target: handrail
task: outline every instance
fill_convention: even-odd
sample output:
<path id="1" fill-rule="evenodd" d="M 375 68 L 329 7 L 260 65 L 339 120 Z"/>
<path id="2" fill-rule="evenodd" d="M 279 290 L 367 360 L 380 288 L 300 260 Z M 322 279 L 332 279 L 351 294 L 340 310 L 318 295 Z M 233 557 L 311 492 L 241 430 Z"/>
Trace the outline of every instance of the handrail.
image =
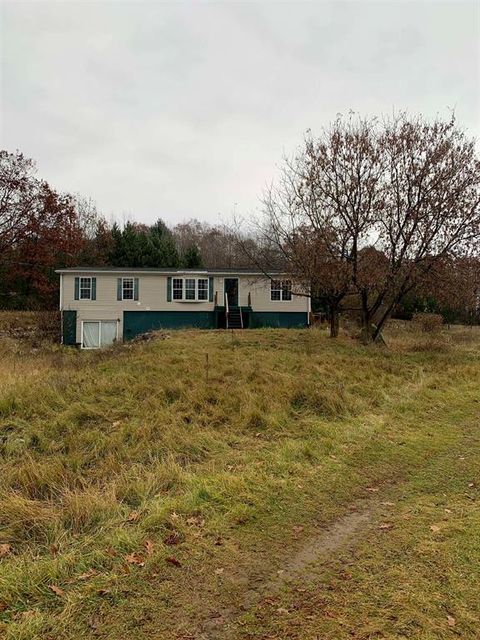
<path id="1" fill-rule="evenodd" d="M 226 327 L 228 330 L 229 326 L 228 328 L 229 311 L 228 296 L 227 292 L 225 292 L 225 293 L 225 300 L 226 318 Z"/>

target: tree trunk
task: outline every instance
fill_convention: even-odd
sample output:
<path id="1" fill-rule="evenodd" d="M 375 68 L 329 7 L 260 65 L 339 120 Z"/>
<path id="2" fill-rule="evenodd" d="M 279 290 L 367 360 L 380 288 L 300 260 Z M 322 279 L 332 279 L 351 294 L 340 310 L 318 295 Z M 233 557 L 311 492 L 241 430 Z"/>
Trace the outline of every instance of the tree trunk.
<path id="1" fill-rule="evenodd" d="M 361 315 L 361 341 L 365 344 L 372 342 L 373 338 L 372 332 L 372 328 L 370 310 L 368 306 L 368 294 L 366 291 L 362 291 L 360 295 L 361 295 L 362 312 Z"/>
<path id="2" fill-rule="evenodd" d="M 330 337 L 333 338 L 337 338 L 339 333 L 339 307 L 337 302 L 331 302 L 330 305 Z"/>

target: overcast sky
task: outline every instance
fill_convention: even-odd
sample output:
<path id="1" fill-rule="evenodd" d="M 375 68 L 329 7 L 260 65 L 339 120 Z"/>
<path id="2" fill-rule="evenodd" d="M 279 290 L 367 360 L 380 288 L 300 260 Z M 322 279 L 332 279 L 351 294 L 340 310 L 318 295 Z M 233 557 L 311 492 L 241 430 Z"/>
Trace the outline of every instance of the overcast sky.
<path id="1" fill-rule="evenodd" d="M 22 152 L 37 161 L 39 174 L 60 190 L 79 192 L 94 199 L 104 215 L 150 222 L 161 216 L 170 224 L 194 217 L 214 223 L 229 216 L 235 207 L 241 216 L 255 211 L 264 185 L 274 177 L 283 154 L 295 151 L 308 127 L 315 133 L 340 113 L 381 114 L 403 109 L 432 116 L 447 116 L 454 108 L 459 122 L 473 135 L 480 133 L 479 3 L 426 1 L 358 2 L 161 3 L 157 2 L 3 2 L 1 9 L 1 147 Z"/>

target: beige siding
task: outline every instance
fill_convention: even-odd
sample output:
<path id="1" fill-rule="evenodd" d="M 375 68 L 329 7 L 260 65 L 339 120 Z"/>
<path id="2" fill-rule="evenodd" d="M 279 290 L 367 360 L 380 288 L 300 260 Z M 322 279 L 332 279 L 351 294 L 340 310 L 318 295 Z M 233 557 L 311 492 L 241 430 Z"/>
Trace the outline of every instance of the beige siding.
<path id="1" fill-rule="evenodd" d="M 213 311 L 215 302 L 189 302 L 167 301 L 167 275 L 151 273 L 86 273 L 63 273 L 61 298 L 63 310 L 77 310 L 77 342 L 81 341 L 81 322 L 88 320 L 118 320 L 118 336 L 121 340 L 123 334 L 123 310 L 152 311 Z M 239 275 L 239 305 L 248 306 L 248 294 L 251 293 L 251 303 L 253 311 L 275 311 L 308 312 L 308 297 L 293 295 L 291 301 L 270 301 L 270 281 L 263 277 Z M 117 301 L 117 277 L 139 277 L 139 301 L 130 300 Z M 96 300 L 74 300 L 74 287 L 75 277 L 96 277 Z M 238 277 L 233 274 L 229 276 L 214 276 L 214 300 L 217 293 L 217 305 L 224 305 L 224 279 Z M 207 277 L 209 274 L 189 274 L 187 276 Z"/>

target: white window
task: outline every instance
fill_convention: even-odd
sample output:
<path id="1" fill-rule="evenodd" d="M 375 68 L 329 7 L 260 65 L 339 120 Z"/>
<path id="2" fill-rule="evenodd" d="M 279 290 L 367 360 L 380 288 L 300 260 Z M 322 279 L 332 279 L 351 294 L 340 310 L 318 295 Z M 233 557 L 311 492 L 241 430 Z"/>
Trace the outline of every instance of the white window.
<path id="1" fill-rule="evenodd" d="M 292 288 L 291 281 L 287 280 L 283 281 L 277 280 L 271 280 L 271 301 L 290 301 L 292 298 Z"/>
<path id="2" fill-rule="evenodd" d="M 81 345 L 83 349 L 95 349 L 113 344 L 117 337 L 117 321 L 82 321 L 82 341 Z"/>
<path id="3" fill-rule="evenodd" d="M 198 286 L 197 295 L 198 300 L 204 300 L 204 301 L 208 300 L 208 279 L 206 278 L 199 278 L 197 282 L 198 282 Z"/>
<path id="4" fill-rule="evenodd" d="M 122 300 L 134 300 L 134 278 L 122 278 Z"/>
<path id="5" fill-rule="evenodd" d="M 292 286 L 291 281 L 282 281 L 282 300 L 286 301 L 290 301 L 292 298 Z"/>
<path id="6" fill-rule="evenodd" d="M 79 285 L 79 300 L 90 300 L 92 296 L 92 277 L 81 277 Z"/>
<path id="7" fill-rule="evenodd" d="M 180 301 L 208 301 L 209 297 L 209 282 L 208 278 L 201 278 L 190 277 L 186 278 L 172 278 L 172 299 Z"/>
<path id="8" fill-rule="evenodd" d="M 196 298 L 196 279 L 194 278 L 189 278 L 185 279 L 185 299 L 188 300 L 195 300 Z"/>
<path id="9" fill-rule="evenodd" d="M 176 300 L 182 300 L 183 298 L 183 279 L 181 278 L 173 278 L 173 299 Z"/>

